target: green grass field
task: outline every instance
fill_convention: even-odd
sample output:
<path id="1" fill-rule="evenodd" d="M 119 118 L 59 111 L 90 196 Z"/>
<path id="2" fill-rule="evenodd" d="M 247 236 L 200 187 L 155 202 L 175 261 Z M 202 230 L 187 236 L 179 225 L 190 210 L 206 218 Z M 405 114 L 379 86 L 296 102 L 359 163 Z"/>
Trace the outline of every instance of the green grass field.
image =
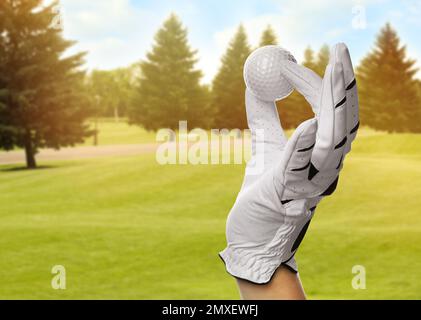
<path id="1" fill-rule="evenodd" d="M 0 257 L 0 299 L 86 299 L 238 299 L 234 280 L 227 275 L 216 253 L 225 247 L 225 219 L 240 187 L 243 173 L 243 166 L 157 166 L 153 155 L 121 157 L 50 163 L 44 163 L 47 167 L 36 171 L 16 170 L 16 166 L 0 166 L 0 230 L 2 242 Z M 298 254 L 301 276 L 310 299 L 421 299 L 421 215 L 421 135 L 385 135 L 363 130 L 352 153 L 347 159 L 338 190 L 332 198 L 325 199 L 319 207 L 314 221 Z M 57 291 L 51 288 L 51 268 L 55 265 L 65 265 L 67 272 L 67 290 Z M 365 265 L 367 272 L 367 289 L 358 291 L 351 289 L 353 265 Z"/>
<path id="2" fill-rule="evenodd" d="M 156 135 L 154 132 L 149 132 L 140 127 L 136 125 L 129 125 L 126 119 L 121 119 L 117 122 L 112 118 L 100 118 L 97 123 L 98 133 L 98 145 L 112 145 L 131 144 L 154 143 Z M 94 143 L 94 138 L 90 136 L 82 145 L 88 146 L 92 146 Z M 90 120 L 88 123 L 91 129 L 95 129 L 95 124 L 94 120 Z"/>

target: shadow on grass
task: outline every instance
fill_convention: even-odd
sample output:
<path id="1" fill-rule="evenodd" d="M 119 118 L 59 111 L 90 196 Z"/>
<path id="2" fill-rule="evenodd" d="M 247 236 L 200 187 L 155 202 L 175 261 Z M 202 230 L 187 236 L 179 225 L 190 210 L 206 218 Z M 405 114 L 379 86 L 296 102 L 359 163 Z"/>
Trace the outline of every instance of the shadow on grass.
<path id="1" fill-rule="evenodd" d="M 43 170 L 60 168 L 60 166 L 44 165 L 42 166 L 38 166 L 38 167 L 34 169 L 30 169 L 26 167 L 22 166 L 16 167 L 17 166 L 12 167 L 0 168 L 0 172 L 14 172 L 29 171 L 27 172 L 34 171 L 38 171 Z"/>

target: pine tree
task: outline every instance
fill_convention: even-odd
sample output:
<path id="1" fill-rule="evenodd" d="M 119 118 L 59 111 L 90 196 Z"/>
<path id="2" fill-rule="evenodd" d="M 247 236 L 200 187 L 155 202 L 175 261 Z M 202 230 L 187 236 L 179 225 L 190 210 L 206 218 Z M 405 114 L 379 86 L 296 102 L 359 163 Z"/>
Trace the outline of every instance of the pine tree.
<path id="1" fill-rule="evenodd" d="M 418 92 L 419 88 L 418 81 L 413 78 L 418 70 L 414 67 L 415 61 L 411 60 L 406 57 L 406 47 L 400 45 L 400 39 L 395 31 L 388 22 L 381 30 L 376 41 L 375 47 L 363 60 L 357 71 L 360 95 L 361 117 L 363 123 L 373 128 L 390 132 L 421 132 L 421 101 Z"/>
<path id="2" fill-rule="evenodd" d="M 320 50 L 317 57 L 317 60 L 314 71 L 322 77 L 324 77 L 325 72 L 326 68 L 329 63 L 330 55 L 330 49 L 328 45 L 323 45 Z"/>
<path id="3" fill-rule="evenodd" d="M 298 92 L 294 91 L 289 97 L 284 100 L 277 102 L 282 125 L 284 129 L 294 129 L 298 127 L 301 123 L 308 119 L 312 118 L 314 115 L 311 107 L 302 95 Z M 304 60 L 302 64 L 306 67 L 316 71 L 317 68 L 317 64 L 314 57 L 314 52 L 309 46 L 304 53 Z"/>
<path id="4" fill-rule="evenodd" d="M 151 51 L 147 55 L 147 59 L 141 63 L 141 77 L 139 83 L 138 94 L 134 104 L 130 111 L 130 122 L 139 124 L 149 130 L 156 130 L 162 128 L 178 129 L 180 121 L 188 120 L 190 126 L 199 126 L 209 121 L 209 116 L 207 111 L 206 92 L 200 84 L 201 72 L 195 69 L 197 52 L 190 48 L 187 37 L 189 33 L 175 14 L 171 14 L 157 33 L 155 37 L 155 43 Z"/>
<path id="5" fill-rule="evenodd" d="M 58 149 L 63 146 L 70 146 L 80 142 L 91 133 L 84 121 L 88 115 L 89 100 L 83 86 L 84 73 L 81 69 L 84 53 L 63 57 L 63 53 L 75 43 L 63 39 L 61 31 L 51 24 L 56 15 L 53 8 L 58 4 L 55 2 L 48 6 L 44 6 L 42 0 L 1 0 L 0 5 L 0 148 L 8 150 L 18 147 L 25 149 L 27 168 L 37 168 L 35 156 L 39 148 L 47 147 Z"/>
<path id="6" fill-rule="evenodd" d="M 278 111 L 283 129 L 287 130 L 296 128 L 302 121 L 301 120 L 302 116 L 301 115 L 304 108 L 303 102 L 300 94 L 295 90 L 290 96 L 284 99 L 277 102 Z"/>
<path id="7" fill-rule="evenodd" d="M 304 53 L 304 60 L 303 65 L 308 68 L 314 71 L 317 67 L 317 63 L 315 58 L 315 54 L 312 48 L 310 47 L 311 46 L 307 47 Z"/>
<path id="8" fill-rule="evenodd" d="M 244 27 L 240 25 L 225 54 L 222 58 L 222 65 L 213 82 L 213 107 L 215 111 L 215 124 L 218 128 L 235 129 L 233 128 L 243 129 L 248 128 L 245 107 L 245 85 L 243 75 L 243 70 L 245 62 L 251 51 L 250 47 L 247 40 L 247 36 Z"/>
<path id="9" fill-rule="evenodd" d="M 264 31 L 261 38 L 259 47 L 260 46 L 261 47 L 269 45 L 277 45 L 278 43 L 277 37 L 275 32 L 271 26 L 272 25 L 268 25 L 266 29 Z"/>

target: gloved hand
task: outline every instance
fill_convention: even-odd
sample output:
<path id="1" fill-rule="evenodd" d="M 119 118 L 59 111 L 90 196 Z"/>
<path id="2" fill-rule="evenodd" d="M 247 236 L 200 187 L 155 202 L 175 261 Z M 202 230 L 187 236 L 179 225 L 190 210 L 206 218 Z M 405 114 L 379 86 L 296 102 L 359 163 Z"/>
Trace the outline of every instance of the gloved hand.
<path id="1" fill-rule="evenodd" d="M 352 64 L 347 47 L 343 44 L 338 44 L 332 49 L 329 63 L 323 80 L 312 71 L 291 61 L 285 61 L 282 68 L 284 77 L 307 99 L 315 114 L 315 118 L 302 123 L 288 141 L 282 129 L 275 103 L 260 100 L 247 89 L 246 96 L 246 105 L 248 121 L 252 134 L 252 157 L 247 167 L 243 186 L 229 215 L 227 223 L 227 247 L 220 255 L 226 265 L 227 271 L 233 276 L 260 284 L 268 283 L 279 266 L 284 265 L 297 273 L 297 267 L 294 257 L 312 219 L 318 204 L 323 197 L 331 195 L 335 191 L 343 164 L 344 158 L 351 150 L 351 144 L 356 137 L 359 125 L 358 99 L 356 82 Z M 262 169 L 257 175 L 259 163 Z"/>

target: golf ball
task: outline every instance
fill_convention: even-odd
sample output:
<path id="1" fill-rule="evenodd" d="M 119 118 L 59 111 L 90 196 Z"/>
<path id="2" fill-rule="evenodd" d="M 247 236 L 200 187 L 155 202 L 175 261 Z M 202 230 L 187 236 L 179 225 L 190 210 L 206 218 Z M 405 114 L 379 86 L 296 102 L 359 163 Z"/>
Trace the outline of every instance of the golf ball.
<path id="1" fill-rule="evenodd" d="M 280 100 L 290 95 L 294 89 L 291 85 L 282 75 L 281 64 L 285 61 L 297 62 L 290 52 L 278 46 L 273 45 L 262 47 L 253 52 L 248 58 L 245 64 L 244 71 L 244 77 L 247 88 L 257 97 L 265 101 L 275 101 Z"/>

